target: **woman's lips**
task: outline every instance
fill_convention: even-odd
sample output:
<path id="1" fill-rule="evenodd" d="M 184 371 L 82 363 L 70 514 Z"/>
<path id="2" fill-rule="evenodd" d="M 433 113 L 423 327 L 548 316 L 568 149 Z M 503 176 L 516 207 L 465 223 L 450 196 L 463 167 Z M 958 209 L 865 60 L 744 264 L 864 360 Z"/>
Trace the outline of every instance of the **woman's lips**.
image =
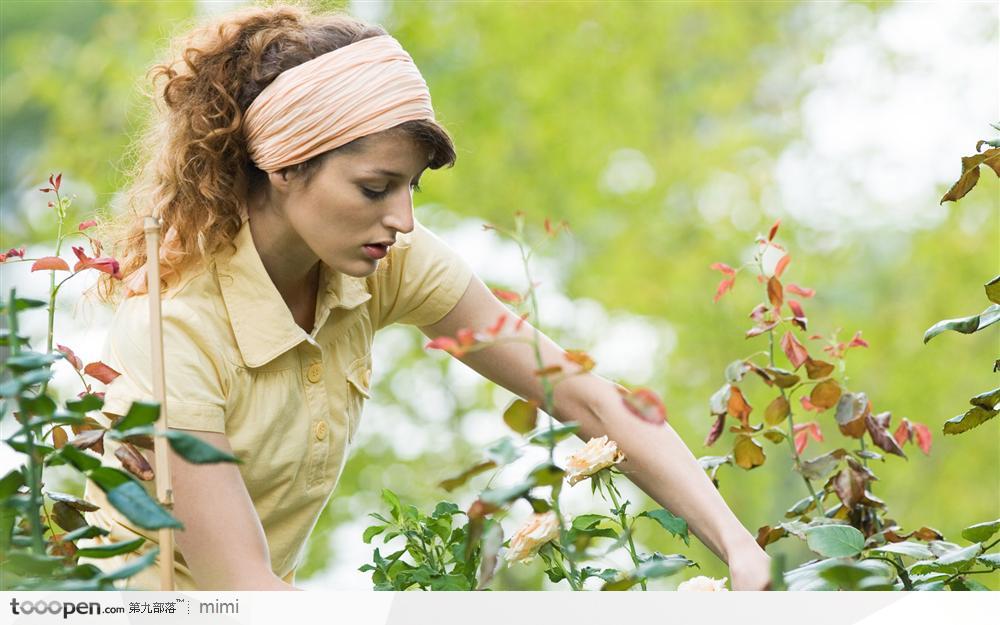
<path id="1" fill-rule="evenodd" d="M 388 248 L 386 246 L 375 244 L 367 244 L 363 246 L 363 248 L 370 258 L 377 260 L 383 258 L 387 255 Z"/>

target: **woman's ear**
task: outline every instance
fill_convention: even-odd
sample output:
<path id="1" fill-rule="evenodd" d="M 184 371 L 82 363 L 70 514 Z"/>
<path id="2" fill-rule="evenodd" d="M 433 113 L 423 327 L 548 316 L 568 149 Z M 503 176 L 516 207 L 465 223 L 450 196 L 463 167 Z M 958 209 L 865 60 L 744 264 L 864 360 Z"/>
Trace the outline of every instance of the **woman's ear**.
<path id="1" fill-rule="evenodd" d="M 290 183 L 290 178 L 287 173 L 287 169 L 282 169 L 275 172 L 268 172 L 268 178 L 270 183 L 273 188 L 279 192 L 286 193 L 289 191 Z"/>

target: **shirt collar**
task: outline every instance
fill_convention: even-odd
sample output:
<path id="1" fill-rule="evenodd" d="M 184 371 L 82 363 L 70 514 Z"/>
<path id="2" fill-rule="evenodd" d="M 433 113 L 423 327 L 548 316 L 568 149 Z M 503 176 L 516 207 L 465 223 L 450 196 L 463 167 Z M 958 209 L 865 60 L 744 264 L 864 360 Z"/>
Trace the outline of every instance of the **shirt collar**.
<path id="1" fill-rule="evenodd" d="M 239 350 L 247 367 L 262 366 L 304 341 L 310 341 L 314 338 L 296 324 L 291 312 L 268 275 L 253 242 L 248 219 L 244 218 L 242 225 L 233 242 L 236 251 L 227 250 L 216 257 L 216 268 L 222 294 Z M 324 324 L 333 308 L 353 309 L 372 298 L 364 278 L 356 278 L 333 270 L 321 262 L 320 267 L 320 281 L 314 333 Z"/>

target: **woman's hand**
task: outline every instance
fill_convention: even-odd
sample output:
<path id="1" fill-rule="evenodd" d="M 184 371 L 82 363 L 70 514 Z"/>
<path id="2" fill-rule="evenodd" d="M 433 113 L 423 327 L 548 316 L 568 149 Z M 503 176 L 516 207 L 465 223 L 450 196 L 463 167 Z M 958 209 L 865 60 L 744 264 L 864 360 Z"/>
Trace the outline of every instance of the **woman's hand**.
<path id="1" fill-rule="evenodd" d="M 754 542 L 737 549 L 730 553 L 728 560 L 732 590 L 736 591 L 743 590 L 757 591 L 770 589 L 771 565 L 771 558 Z"/>

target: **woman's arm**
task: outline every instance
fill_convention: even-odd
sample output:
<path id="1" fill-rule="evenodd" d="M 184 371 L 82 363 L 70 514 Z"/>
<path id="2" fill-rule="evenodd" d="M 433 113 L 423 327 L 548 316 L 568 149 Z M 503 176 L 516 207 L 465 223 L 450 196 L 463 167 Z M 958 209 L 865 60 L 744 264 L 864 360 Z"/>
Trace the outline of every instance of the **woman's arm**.
<path id="1" fill-rule="evenodd" d="M 268 547 L 261 523 L 236 465 L 231 463 L 191 464 L 170 450 L 169 459 L 174 505 L 173 515 L 184 524 L 185 529 L 175 531 L 175 540 L 200 590 L 296 590 L 272 573 Z M 233 454 L 227 436 L 221 433 L 184 430 L 221 450 Z M 152 452 L 143 450 L 151 466 L 155 466 Z"/>
<path id="2" fill-rule="evenodd" d="M 587 373 L 569 378 L 555 386 L 555 418 L 561 421 L 576 421 L 581 425 L 579 436 L 585 440 L 605 434 L 618 443 L 628 458 L 620 467 L 631 480 L 656 501 L 687 521 L 692 531 L 721 559 L 730 565 L 733 589 L 760 590 L 768 584 L 770 559 L 731 511 L 686 445 L 668 424 L 653 425 L 637 418 L 626 409 L 613 383 L 595 374 Z M 533 346 L 526 343 L 506 343 L 464 355 L 461 360 L 479 373 L 524 398 L 542 402 L 544 397 L 541 382 L 534 372 L 538 368 Z M 508 327 L 517 319 L 487 288 L 478 278 L 474 277 L 465 293 L 453 309 L 440 322 L 420 328 L 428 337 L 454 336 L 460 328 L 482 329 L 490 326 L 503 314 L 509 315 Z M 544 366 L 560 364 L 567 373 L 579 368 L 565 359 L 564 350 L 540 333 L 541 352 Z M 526 338 L 534 337 L 535 329 L 525 322 L 517 334 Z"/>

